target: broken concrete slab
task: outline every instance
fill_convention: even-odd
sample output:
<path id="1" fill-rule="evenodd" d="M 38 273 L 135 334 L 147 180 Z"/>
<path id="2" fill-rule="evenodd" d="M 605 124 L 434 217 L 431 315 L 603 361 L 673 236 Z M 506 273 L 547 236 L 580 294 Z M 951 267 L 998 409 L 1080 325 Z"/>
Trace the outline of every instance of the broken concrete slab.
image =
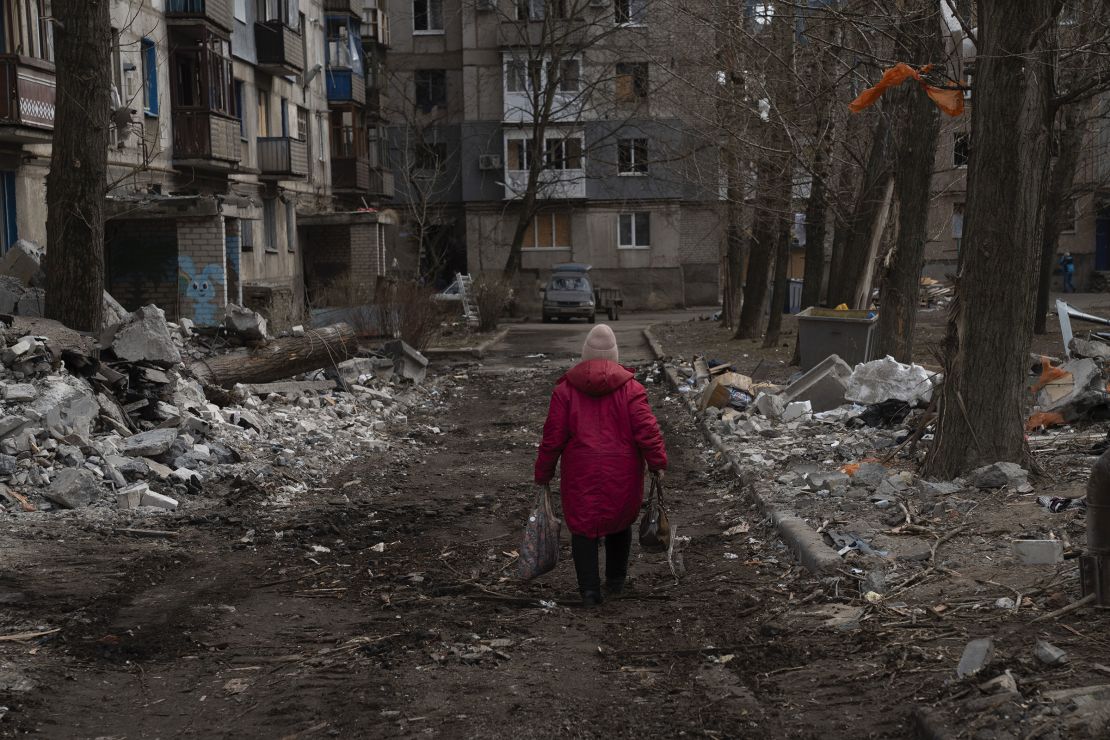
<path id="1" fill-rule="evenodd" d="M 858 485 L 873 489 L 878 487 L 890 474 L 889 469 L 878 463 L 862 463 L 852 476 L 852 481 L 854 485 Z"/>
<path id="2" fill-rule="evenodd" d="M 1043 375 L 1036 397 L 1037 407 L 1043 411 L 1058 411 L 1068 406 L 1088 391 L 1104 389 L 1105 385 L 1100 368 L 1094 360 L 1086 358 L 1067 361 L 1054 370 L 1055 377 L 1045 380 Z"/>
<path id="3" fill-rule="evenodd" d="M 1011 462 L 999 462 L 976 469 L 968 475 L 967 481 L 970 486 L 981 489 L 992 489 L 1008 487 L 1019 492 L 1028 492 L 1033 489 L 1028 482 L 1028 472 L 1019 465 Z"/>
<path id="4" fill-rule="evenodd" d="M 6 385 L 3 388 L 3 399 L 10 402 L 23 403 L 35 400 L 38 396 L 38 392 L 34 385 L 26 383 Z"/>
<path id="5" fill-rule="evenodd" d="M 752 407 L 759 413 L 769 419 L 777 419 L 781 418 L 786 405 L 781 396 L 763 393 L 759 393 L 756 397 Z"/>
<path id="6" fill-rule="evenodd" d="M 45 313 L 45 291 L 37 288 L 33 288 L 27 290 L 19 299 L 16 308 L 16 314 L 20 316 L 31 317 L 43 317 Z"/>
<path id="7" fill-rule="evenodd" d="M 140 506 L 150 506 L 170 510 L 176 510 L 179 504 L 178 500 L 153 491 L 148 490 L 142 494 Z"/>
<path id="8" fill-rule="evenodd" d="M 1065 664 L 1068 660 L 1067 653 L 1063 650 L 1044 640 L 1037 640 L 1035 647 L 1035 657 L 1043 663 L 1049 666 L 1056 666 Z"/>
<path id="9" fill-rule="evenodd" d="M 964 486 L 954 482 L 948 481 L 935 481 L 919 480 L 916 484 L 919 491 L 926 496 L 942 497 L 954 494 L 964 490 Z"/>
<path id="10" fill-rule="evenodd" d="M 24 409 L 24 415 L 30 420 L 45 428 L 54 429 L 68 428 L 80 436 L 86 438 L 90 436 L 93 423 L 100 412 L 100 406 L 90 386 L 82 380 L 66 375 L 60 382 L 49 384 L 37 399 Z"/>
<path id="11" fill-rule="evenodd" d="M 394 359 L 394 370 L 396 374 L 417 384 L 422 383 L 426 375 L 428 360 L 424 355 L 411 346 L 401 340 L 394 340 L 383 345 L 383 351 Z"/>
<path id="12" fill-rule="evenodd" d="M 65 468 L 60 471 L 57 476 L 43 494 L 45 498 L 63 508 L 74 509 L 90 505 L 99 499 L 102 494 L 99 478 L 92 472 L 84 468 Z"/>
<path id="13" fill-rule="evenodd" d="M 117 506 L 122 509 L 133 509 L 140 506 L 144 495 L 149 492 L 149 485 L 144 482 L 137 482 L 120 489 L 116 493 Z"/>
<path id="14" fill-rule="evenodd" d="M 811 418 L 813 411 L 810 401 L 796 401 L 787 404 L 783 412 L 781 419 L 784 423 Z"/>
<path id="15" fill-rule="evenodd" d="M 808 489 L 814 492 L 840 490 L 848 487 L 851 480 L 847 474 L 839 472 L 831 472 L 827 473 L 809 473 L 804 476 Z"/>
<path id="16" fill-rule="evenodd" d="M 852 373 L 852 368 L 837 355 L 830 355 L 788 386 L 781 395 L 784 405 L 797 401 L 810 401 L 814 413 L 829 411 L 844 404 L 848 378 Z"/>
<path id="17" fill-rule="evenodd" d="M 234 303 L 228 303 L 225 309 L 225 326 L 239 336 L 249 340 L 266 340 L 270 338 L 267 325 L 267 321 L 263 316 L 248 308 Z"/>
<path id="18" fill-rule="evenodd" d="M 1049 565 L 1063 562 L 1063 543 L 1058 540 L 1027 540 L 1013 540 L 1012 545 L 1014 554 L 1023 565 Z"/>
<path id="19" fill-rule="evenodd" d="M 110 347 L 118 358 L 132 362 L 145 361 L 174 366 L 182 361 L 179 350 L 173 340 L 165 320 L 165 313 L 155 305 L 147 305 L 130 314 L 124 323 L 106 332 L 101 341 L 101 346 Z"/>
<path id="20" fill-rule="evenodd" d="M 1076 337 L 1071 340 L 1070 346 L 1072 357 L 1079 358 L 1089 358 L 1105 362 L 1110 360 L 1110 344 L 1101 341 L 1084 339 Z"/>
<path id="21" fill-rule="evenodd" d="M 45 276 L 41 264 L 44 252 L 41 246 L 33 242 L 21 239 L 15 242 L 0 259 L 0 274 L 17 279 L 23 287 L 45 288 Z"/>
<path id="22" fill-rule="evenodd" d="M 118 444 L 119 452 L 124 455 L 143 457 L 154 457 L 167 453 L 178 438 L 179 434 L 177 429 L 167 428 L 165 429 L 157 429 L 137 434 L 123 440 Z"/>
<path id="23" fill-rule="evenodd" d="M 307 392 L 314 393 L 323 392 L 336 389 L 336 382 L 332 380 L 323 380 L 319 381 L 294 381 L 260 384 L 250 384 L 242 386 L 247 392 L 264 397 L 271 393 L 288 394 L 294 394 Z"/>
<path id="24" fill-rule="evenodd" d="M 987 637 L 972 640 L 966 645 L 956 670 L 958 678 L 964 678 L 975 675 L 988 665 L 993 658 L 994 648 L 993 638 Z"/>

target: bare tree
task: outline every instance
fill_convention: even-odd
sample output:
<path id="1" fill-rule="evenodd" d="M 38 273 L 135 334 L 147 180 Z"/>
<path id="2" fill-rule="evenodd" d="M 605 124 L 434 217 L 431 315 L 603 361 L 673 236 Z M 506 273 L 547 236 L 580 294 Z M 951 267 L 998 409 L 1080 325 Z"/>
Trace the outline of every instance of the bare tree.
<path id="1" fill-rule="evenodd" d="M 102 322 L 104 279 L 104 202 L 107 185 L 107 156 L 109 141 L 111 25 L 108 0 L 55 0 L 53 6 L 55 20 L 57 96 L 51 167 L 47 179 L 47 204 L 46 315 L 80 331 L 99 331 Z"/>

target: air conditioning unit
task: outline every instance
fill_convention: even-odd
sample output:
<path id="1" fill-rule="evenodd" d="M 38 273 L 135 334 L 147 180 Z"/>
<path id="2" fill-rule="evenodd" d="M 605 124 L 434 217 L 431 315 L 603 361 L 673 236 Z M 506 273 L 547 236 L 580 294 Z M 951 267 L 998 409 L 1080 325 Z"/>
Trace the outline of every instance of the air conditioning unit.
<path id="1" fill-rule="evenodd" d="M 498 8 L 498 0 L 477 0 L 476 8 L 480 11 L 496 11 Z"/>
<path id="2" fill-rule="evenodd" d="M 479 169 L 485 171 L 502 170 L 502 160 L 501 156 L 492 154 L 483 154 L 479 156 Z"/>

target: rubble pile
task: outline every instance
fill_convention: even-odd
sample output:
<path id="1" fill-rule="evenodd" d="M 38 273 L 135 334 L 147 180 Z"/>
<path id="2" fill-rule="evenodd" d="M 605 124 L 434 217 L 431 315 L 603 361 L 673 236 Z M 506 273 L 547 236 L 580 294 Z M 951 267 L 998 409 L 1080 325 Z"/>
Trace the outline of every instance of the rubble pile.
<path id="1" fill-rule="evenodd" d="M 282 382 L 239 384 L 224 388 L 202 385 L 194 369 L 219 359 L 212 346 L 264 345 L 269 337 L 264 319 L 240 306 L 229 307 L 229 338 L 197 337 L 187 320 L 172 324 L 156 306 L 144 306 L 108 328 L 96 344 L 48 320 L 16 318 L 0 327 L 0 514 L 91 507 L 176 509 L 220 479 L 271 483 L 277 504 L 307 490 L 312 481 L 366 451 L 386 448 L 393 431 L 407 428 L 406 409 L 427 393 L 420 387 L 427 361 L 409 346 L 395 342 L 386 355 L 352 357 Z"/>

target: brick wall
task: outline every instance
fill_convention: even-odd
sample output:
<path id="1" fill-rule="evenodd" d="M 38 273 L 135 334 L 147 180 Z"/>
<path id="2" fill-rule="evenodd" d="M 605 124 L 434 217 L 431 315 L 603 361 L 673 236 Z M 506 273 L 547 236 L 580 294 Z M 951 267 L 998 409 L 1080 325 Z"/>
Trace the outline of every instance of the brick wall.
<path id="1" fill-rule="evenodd" d="M 174 220 L 155 220 L 109 221 L 105 226 L 106 288 L 128 311 L 153 303 L 163 309 L 170 320 L 178 319 L 178 291 L 177 230 Z"/>
<path id="2" fill-rule="evenodd" d="M 178 265 L 181 278 L 179 282 L 179 315 L 190 317 L 198 326 L 215 326 L 222 321 L 227 298 L 227 269 L 224 219 L 220 216 L 197 219 L 182 219 L 177 222 Z"/>
<path id="3" fill-rule="evenodd" d="M 711 208 L 702 208 L 684 207 L 682 211 L 679 253 L 681 264 L 708 264 L 717 265 L 720 259 L 725 229 L 722 210 Z"/>
<path id="4" fill-rule="evenodd" d="M 375 223 L 351 225 L 350 230 L 351 256 L 351 267 L 350 271 L 353 293 L 356 300 L 364 301 L 372 298 L 378 277 L 385 274 L 384 254 L 381 249 L 382 244 L 378 237 L 379 226 Z"/>
<path id="5" fill-rule="evenodd" d="M 348 305 L 349 297 L 349 276 L 351 264 L 351 239 L 349 227 L 343 225 L 312 226 L 303 230 L 303 253 L 306 289 L 311 303 L 318 306 Z"/>

